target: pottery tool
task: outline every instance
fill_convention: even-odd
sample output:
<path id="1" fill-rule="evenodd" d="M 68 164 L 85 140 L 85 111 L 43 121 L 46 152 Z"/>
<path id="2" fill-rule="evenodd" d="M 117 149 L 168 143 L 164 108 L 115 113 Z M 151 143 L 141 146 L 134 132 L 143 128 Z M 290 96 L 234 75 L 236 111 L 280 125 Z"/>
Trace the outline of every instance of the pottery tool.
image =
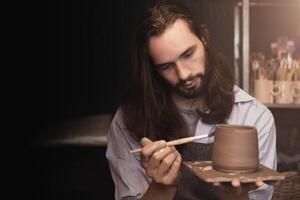
<path id="1" fill-rule="evenodd" d="M 293 63 L 294 75 L 294 81 L 296 81 L 300 80 L 300 63 L 299 65 L 300 62 L 296 60 L 295 59 Z"/>
<path id="2" fill-rule="evenodd" d="M 274 80 L 275 77 L 276 79 L 276 70 L 278 69 L 279 65 L 278 61 L 274 59 L 272 59 L 268 61 L 267 64 L 267 70 L 266 68 L 267 74 L 267 79 L 270 80 Z"/>
<path id="3" fill-rule="evenodd" d="M 259 68 L 259 62 L 257 60 L 253 60 L 252 64 L 252 68 L 254 75 L 255 78 L 253 79 L 257 80 L 259 76 L 258 70 Z"/>
<path id="4" fill-rule="evenodd" d="M 282 72 L 282 62 L 280 62 L 280 64 L 278 68 L 276 69 L 275 78 L 276 81 L 280 81 L 281 80 Z"/>
<path id="5" fill-rule="evenodd" d="M 195 136 L 191 137 L 187 137 L 183 138 L 170 141 L 166 143 L 166 146 L 173 146 L 187 143 L 202 139 L 214 136 L 214 132 L 211 133 L 206 135 Z M 138 148 L 138 149 L 131 150 L 130 153 L 134 153 L 141 152 L 142 150 L 142 148 Z"/>

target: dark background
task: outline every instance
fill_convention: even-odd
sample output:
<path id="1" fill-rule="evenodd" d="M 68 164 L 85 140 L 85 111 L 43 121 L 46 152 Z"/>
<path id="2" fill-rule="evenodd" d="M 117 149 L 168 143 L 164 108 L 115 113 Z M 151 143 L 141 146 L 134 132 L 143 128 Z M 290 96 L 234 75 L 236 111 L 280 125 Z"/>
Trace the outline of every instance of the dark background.
<path id="1" fill-rule="evenodd" d="M 52 0 L 40 2 L 33 2 L 32 8 L 32 130 L 25 141 L 32 147 L 32 186 L 30 191 L 35 199 L 112 199 L 113 195 L 113 186 L 105 157 L 105 147 L 77 147 L 63 146 L 52 148 L 37 147 L 33 145 L 37 139 L 46 138 L 47 130 L 59 123 L 71 119 L 114 112 L 119 105 L 130 61 L 133 37 L 137 21 L 148 1 L 138 0 L 116 0 L 112 1 L 80 0 Z M 233 66 L 233 7 L 237 1 L 211 0 L 185 0 L 186 4 L 190 7 L 197 10 L 203 22 L 207 25 L 216 48 L 222 52 L 228 60 L 229 65 Z M 253 9 L 250 35 L 252 51 L 268 51 L 269 41 L 274 41 L 280 35 L 296 36 L 294 28 L 299 21 L 299 9 L 289 7 L 289 12 L 281 8 L 276 8 L 275 12 L 260 8 Z M 273 22 L 281 25 L 272 25 Z M 102 196 L 108 194 L 108 198 Z"/>
<path id="2" fill-rule="evenodd" d="M 84 1 L 75 0 L 71 1 L 64 0 L 62 1 L 48 1 L 44 3 L 36 3 L 33 7 L 33 30 L 32 34 L 33 44 L 33 74 L 33 95 L 32 99 L 33 111 L 32 127 L 38 132 L 58 122 L 66 119 L 103 113 L 111 113 L 118 107 L 130 60 L 134 32 L 137 21 L 148 1 L 133 0 L 99 1 L 94 0 Z M 209 1 L 186 0 L 188 6 L 198 10 L 203 22 L 207 24 L 217 48 L 224 53 L 229 60 L 233 57 L 232 45 L 233 41 L 233 7 L 224 1 L 213 0 Z"/>

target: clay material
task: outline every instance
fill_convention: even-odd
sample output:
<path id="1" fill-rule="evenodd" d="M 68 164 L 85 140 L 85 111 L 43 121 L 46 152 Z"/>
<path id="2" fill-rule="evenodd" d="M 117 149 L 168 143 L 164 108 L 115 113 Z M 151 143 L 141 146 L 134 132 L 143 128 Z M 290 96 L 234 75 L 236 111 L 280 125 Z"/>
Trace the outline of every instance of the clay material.
<path id="1" fill-rule="evenodd" d="M 219 124 L 216 125 L 215 136 L 212 152 L 212 165 L 215 170 L 226 172 L 247 173 L 254 172 L 258 170 L 259 163 L 258 154 L 258 146 L 257 131 L 255 127 L 251 126 L 237 125 L 233 125 Z"/>
<path id="2" fill-rule="evenodd" d="M 275 171 L 265 166 L 260 164 L 257 171 L 256 172 L 248 173 L 227 173 L 217 170 L 213 169 L 211 161 L 184 161 L 183 164 L 195 175 L 202 180 L 206 182 L 215 183 L 226 182 L 230 182 L 237 179 L 242 183 L 249 183 L 256 182 L 258 177 L 259 179 L 266 182 L 269 181 L 277 181 L 285 179 L 285 178 L 284 174 Z"/>

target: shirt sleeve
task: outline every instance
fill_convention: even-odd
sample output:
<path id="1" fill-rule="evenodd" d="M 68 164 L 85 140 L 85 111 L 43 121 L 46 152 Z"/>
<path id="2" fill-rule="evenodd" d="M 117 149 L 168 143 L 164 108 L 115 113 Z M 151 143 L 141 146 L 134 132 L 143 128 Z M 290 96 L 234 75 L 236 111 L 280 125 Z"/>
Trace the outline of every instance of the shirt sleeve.
<path id="1" fill-rule="evenodd" d="M 259 156 L 260 165 L 261 164 L 271 169 L 276 170 L 277 168 L 277 162 L 276 139 L 276 129 L 274 119 L 272 114 L 269 109 L 259 102 L 255 101 L 255 102 L 252 106 L 254 107 L 253 111 L 253 115 L 257 115 L 253 119 L 253 124 L 257 129 L 258 134 Z M 273 190 L 274 190 L 273 186 L 267 185 L 266 184 L 256 190 L 249 192 L 249 200 L 258 200 L 262 199 L 267 200 L 272 200 Z"/>
<path id="2" fill-rule="evenodd" d="M 112 121 L 108 134 L 108 144 L 106 152 L 106 158 L 107 158 L 111 174 L 115 187 L 115 199 L 118 200 L 132 200 L 141 198 L 147 189 L 150 181 L 140 163 L 140 154 L 133 154 L 129 153 L 130 150 L 136 148 L 140 147 L 140 143 L 133 139 L 124 125 L 120 108 L 116 113 Z"/>
<path id="3" fill-rule="evenodd" d="M 228 122 L 232 124 L 240 124 L 254 126 L 256 127 L 258 135 L 259 161 L 263 165 L 276 171 L 277 165 L 276 138 L 276 129 L 274 119 L 272 114 L 270 110 L 263 104 L 253 98 L 249 98 L 239 102 L 236 102 L 234 106 L 230 117 Z M 273 186 L 267 185 L 266 184 L 256 190 L 249 192 L 249 200 L 271 200 L 273 193 Z"/>

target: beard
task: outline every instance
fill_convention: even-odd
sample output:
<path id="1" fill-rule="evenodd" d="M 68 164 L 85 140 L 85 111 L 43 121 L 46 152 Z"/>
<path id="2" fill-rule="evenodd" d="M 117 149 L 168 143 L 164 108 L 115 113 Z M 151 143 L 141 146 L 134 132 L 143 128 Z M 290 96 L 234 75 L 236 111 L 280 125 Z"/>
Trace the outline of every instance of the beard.
<path id="1" fill-rule="evenodd" d="M 203 96 L 207 94 L 207 88 L 205 85 L 205 78 L 204 74 L 200 73 L 199 73 L 195 75 L 190 75 L 187 79 L 183 80 L 180 80 L 173 88 L 174 92 L 181 96 L 189 99 Z M 198 85 L 196 85 L 192 88 L 187 88 L 185 87 L 185 83 L 189 81 L 194 81 L 194 80 L 198 82 L 197 78 L 198 79 L 199 79 L 200 84 Z"/>

